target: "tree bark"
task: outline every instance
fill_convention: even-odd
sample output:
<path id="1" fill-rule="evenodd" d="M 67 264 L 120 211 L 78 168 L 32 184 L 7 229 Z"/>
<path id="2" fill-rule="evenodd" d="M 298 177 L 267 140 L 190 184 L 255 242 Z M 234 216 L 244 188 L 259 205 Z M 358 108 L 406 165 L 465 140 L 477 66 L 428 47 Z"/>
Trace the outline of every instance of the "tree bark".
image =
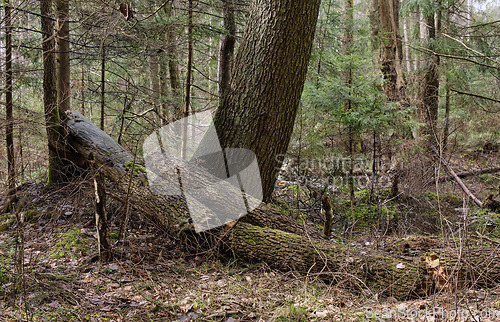
<path id="1" fill-rule="evenodd" d="M 286 152 L 291 135 L 305 79 L 314 36 L 320 0 L 253 0 L 249 7 L 249 16 L 235 60 L 231 79 L 226 98 L 216 112 L 214 120 L 222 147 L 248 148 L 256 154 L 262 179 L 264 200 L 269 201 L 274 188 L 276 174 L 279 170 L 277 156 Z"/>
<path id="2" fill-rule="evenodd" d="M 191 97 L 192 75 L 193 48 L 193 0 L 187 0 L 187 6 L 188 4 L 187 13 L 187 36 L 188 40 L 187 49 L 186 76 L 186 81 L 184 97 L 184 102 L 183 117 L 186 118 L 189 116 L 189 110 L 191 106 Z M 187 140 L 188 140 L 187 126 L 185 123 L 182 130 L 182 156 L 186 155 Z"/>
<path id="3" fill-rule="evenodd" d="M 6 120 L 5 135 L 7 153 L 8 173 L 8 188 L 10 192 L 15 188 L 16 182 L 15 159 L 14 149 L 13 126 L 14 122 L 13 115 L 13 93 L 12 80 L 13 76 L 12 65 L 12 31 L 11 8 L 10 1 L 5 1 L 4 5 L 5 13 L 5 44 L 6 48 L 5 53 L 5 100 Z"/>
<path id="4" fill-rule="evenodd" d="M 64 178 L 62 173 L 63 163 L 61 159 L 63 156 L 59 154 L 64 143 L 63 137 L 60 131 L 60 122 L 61 118 L 57 102 L 56 75 L 56 67 L 54 53 L 55 48 L 53 15 L 52 4 L 52 0 L 40 1 L 40 5 L 42 34 L 43 68 L 44 68 L 43 79 L 43 86 L 44 94 L 43 98 L 44 104 L 45 121 L 47 134 L 49 158 L 48 163 L 48 185 L 62 182 Z M 82 107 L 83 105 L 83 95 L 82 97 Z"/>
<path id="5" fill-rule="evenodd" d="M 234 5 L 233 0 L 222 0 L 223 4 L 223 17 L 224 31 L 226 34 L 221 40 L 218 64 L 218 74 L 219 96 L 220 104 L 222 104 L 230 79 L 230 75 L 233 63 L 234 50 L 236 41 L 236 25 L 234 11 Z"/>
<path id="6" fill-rule="evenodd" d="M 77 112 L 69 112 L 65 127 L 68 134 L 68 142 L 73 150 L 77 151 L 82 161 L 100 169 L 100 173 L 114 183 L 116 189 L 107 195 L 124 201 L 127 197 L 130 205 L 136 212 L 145 215 L 164 229 L 171 230 L 173 236 L 182 235 L 184 242 L 210 248 L 221 245 L 221 250 L 248 261 L 261 261 L 277 269 L 286 270 L 293 269 L 300 273 L 321 275 L 327 281 L 340 283 L 342 286 L 357 289 L 367 289 L 373 293 L 404 299 L 416 295 L 422 296 L 432 292 L 435 277 L 428 267 L 423 267 L 418 258 L 398 257 L 374 250 L 353 248 L 340 244 L 327 242 L 317 228 L 299 223 L 290 216 L 276 208 L 263 204 L 239 220 L 235 225 L 219 227 L 200 234 L 195 233 L 192 226 L 184 224 L 190 220 L 187 207 L 182 197 L 154 195 L 148 187 L 144 173 L 131 168 L 133 157 L 94 124 Z M 458 286 L 472 285 L 491 286 L 500 281 L 500 254 L 496 249 L 477 248 L 466 250 L 465 255 L 455 250 L 447 250 L 438 256 L 447 280 L 458 278 Z M 212 180 L 211 176 L 199 168 L 188 169 L 196 172 L 196 177 L 203 186 L 206 180 Z M 166 162 L 182 167 L 191 166 L 172 156 L 165 156 Z"/>
<path id="7" fill-rule="evenodd" d="M 168 65 L 170 85 L 172 92 L 174 109 L 173 114 L 173 121 L 180 119 L 182 117 L 182 113 L 181 102 L 182 102 L 181 93 L 182 91 L 180 83 L 180 74 L 178 60 L 178 54 L 176 32 L 175 24 L 171 20 L 174 16 L 174 5 L 176 2 L 175 0 L 164 6 L 164 10 L 166 15 L 169 20 L 166 28 L 166 32 L 168 57 Z"/>
<path id="8" fill-rule="evenodd" d="M 101 45 L 101 72 L 100 105 L 100 126 L 101 130 L 104 130 L 105 122 L 105 82 L 106 68 L 105 70 L 106 62 L 106 51 L 104 41 Z"/>
<path id="9" fill-rule="evenodd" d="M 57 66 L 56 70 L 57 78 L 57 101 L 59 109 L 63 112 L 69 110 L 71 105 L 70 104 L 71 89 L 70 80 L 70 54 L 69 31 L 69 0 L 55 0 L 56 10 L 56 16 L 57 20 L 56 27 L 56 58 Z"/>
<path id="10" fill-rule="evenodd" d="M 402 44 L 399 25 L 399 12 L 400 4 L 399 0 L 374 0 L 375 10 L 375 17 L 371 20 L 379 26 L 375 28 L 378 30 L 375 42 L 379 44 L 379 61 L 384 78 L 383 90 L 391 102 L 397 102 L 406 99 L 405 81 L 403 76 L 402 63 L 403 59 Z"/>
<path id="11" fill-rule="evenodd" d="M 426 54 L 423 71 L 423 75 L 419 92 L 418 105 L 417 103 L 421 121 L 424 125 L 421 131 L 422 137 L 424 138 L 426 148 L 429 152 L 432 146 L 437 146 L 439 143 L 439 134 L 437 131 L 439 92 L 439 56 L 432 54 Z M 434 43 L 436 39 L 435 17 L 433 12 L 425 14 L 427 35 L 428 37 L 426 47 L 431 53 L 434 52 Z"/>

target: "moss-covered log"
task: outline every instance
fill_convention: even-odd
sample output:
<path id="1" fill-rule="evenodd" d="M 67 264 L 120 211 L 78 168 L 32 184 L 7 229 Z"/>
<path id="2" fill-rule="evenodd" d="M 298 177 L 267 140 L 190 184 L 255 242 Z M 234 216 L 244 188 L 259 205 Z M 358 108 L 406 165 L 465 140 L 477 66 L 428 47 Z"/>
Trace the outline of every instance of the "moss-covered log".
<path id="1" fill-rule="evenodd" d="M 397 257 L 373 250 L 353 248 L 325 240 L 318 229 L 298 222 L 280 209 L 263 204 L 242 218 L 234 225 L 213 229 L 209 233 L 213 238 L 206 238 L 208 234 L 196 234 L 191 226 L 185 224 L 189 222 L 189 215 L 185 201 L 182 197 L 159 195 L 153 194 L 147 184 L 147 179 L 141 168 L 132 166 L 135 158 L 78 112 L 70 112 L 65 125 L 68 135 L 67 140 L 71 150 L 81 157 L 81 165 L 91 158 L 96 167 L 116 185 L 116 190 L 108 194 L 123 200 L 127 198 L 130 205 L 163 227 L 170 229 L 182 229 L 182 235 L 188 238 L 196 239 L 196 243 L 212 247 L 216 243 L 239 258 L 251 261 L 262 261 L 273 267 L 284 270 L 293 269 L 304 274 L 314 274 L 351 288 L 369 290 L 374 294 L 382 294 L 402 299 L 415 295 L 424 295 L 435 290 L 465 285 L 479 285 L 490 286 L 500 282 L 500 252 L 496 249 L 465 249 L 460 252 L 451 250 L 438 254 L 430 253 L 421 260 L 413 258 Z M 211 180 L 210 175 L 197 168 L 199 180 Z M 173 160 L 182 167 L 190 166 L 177 159 Z"/>

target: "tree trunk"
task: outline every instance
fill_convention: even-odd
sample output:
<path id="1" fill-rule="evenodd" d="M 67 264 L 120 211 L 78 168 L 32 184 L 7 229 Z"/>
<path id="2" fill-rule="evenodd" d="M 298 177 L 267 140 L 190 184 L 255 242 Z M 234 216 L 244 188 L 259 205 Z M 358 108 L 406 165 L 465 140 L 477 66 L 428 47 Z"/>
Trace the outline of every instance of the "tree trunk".
<path id="1" fill-rule="evenodd" d="M 8 187 L 9 191 L 13 191 L 16 184 L 15 161 L 14 149 L 13 126 L 14 122 L 13 117 L 13 93 L 12 80 L 13 76 L 12 67 L 12 31 L 11 8 L 9 0 L 4 2 L 5 16 L 5 44 L 6 48 L 5 53 L 5 94 L 6 126 L 5 130 L 8 168 Z"/>
<path id="2" fill-rule="evenodd" d="M 344 5 L 342 19 L 342 24 L 345 29 L 342 36 L 341 46 L 343 55 L 352 58 L 353 36 L 354 4 L 353 0 L 345 0 Z M 349 165 L 349 178 L 348 176 L 349 194 L 352 207 L 354 203 L 354 182 L 353 167 L 354 165 L 353 160 L 356 149 L 357 143 L 361 141 L 359 135 L 354 130 L 353 126 L 348 125 L 348 151 L 350 160 Z M 351 111 L 353 107 L 351 98 L 353 82 L 353 75 L 350 63 L 348 63 L 346 70 L 342 71 L 342 76 L 344 84 L 347 88 L 347 98 L 344 103 L 344 111 Z"/>
<path id="3" fill-rule="evenodd" d="M 78 154 L 83 164 L 92 164 L 115 185 L 116 189 L 107 195 L 123 201 L 128 197 L 128 202 L 135 212 L 145 215 L 164 229 L 171 230 L 173 236 L 181 236 L 186 244 L 203 245 L 208 248 L 222 246 L 222 251 L 230 253 L 237 257 L 251 261 L 262 261 L 275 268 L 286 270 L 293 269 L 304 274 L 319 274 L 329 281 L 337 282 L 346 287 L 369 290 L 380 295 L 393 296 L 399 299 L 405 299 L 414 295 L 425 295 L 432 291 L 433 275 L 430 267 L 423 267 L 418 258 L 397 257 L 374 250 L 353 248 L 340 244 L 327 242 L 320 231 L 314 227 L 299 223 L 290 216 L 273 207 L 263 204 L 239 220 L 235 225 L 216 228 L 200 234 L 194 232 L 192 225 L 184 225 L 189 219 L 187 207 L 182 197 L 154 195 L 148 187 L 144 173 L 132 168 L 133 157 L 94 124 L 77 112 L 69 112 L 65 127 L 68 134 L 68 142 Z M 500 281 L 500 253 L 494 249 L 475 248 L 466 250 L 466 255 L 454 250 L 447 250 L 441 254 L 439 267 L 443 267 L 448 279 L 458 277 L 458 285 L 472 285 L 489 286 Z M 214 178 L 199 168 L 191 168 L 202 186 Z M 170 155 L 165 157 L 165 164 L 188 168 L 192 166 Z M 458 266 L 460 259 L 467 259 Z M 455 267 L 460 267 L 458 273 Z"/>
<path id="4" fill-rule="evenodd" d="M 46 128 L 47 133 L 49 158 L 48 163 L 48 185 L 62 182 L 64 178 L 62 173 L 63 163 L 61 159 L 62 155 L 59 154 L 64 143 L 60 130 L 60 118 L 59 109 L 57 103 L 56 76 L 56 67 L 54 53 L 55 48 L 54 33 L 54 23 L 52 19 L 53 15 L 51 0 L 40 1 L 40 10 L 41 14 L 43 63 L 44 70 L 43 77 L 43 86 L 44 94 L 43 98 Z M 82 97 L 82 107 L 83 105 L 83 95 Z"/>
<path id="5" fill-rule="evenodd" d="M 105 78 L 106 68 L 105 70 L 106 61 L 105 46 L 103 42 L 101 45 L 101 74 L 100 103 L 101 107 L 100 112 L 100 126 L 101 130 L 104 130 L 105 122 Z"/>
<path id="6" fill-rule="evenodd" d="M 151 87 L 154 109 L 157 119 L 155 126 L 156 129 L 161 126 L 163 117 L 161 109 L 161 69 L 160 64 L 161 54 L 154 52 L 149 58 L 150 75 Z"/>
<path id="7" fill-rule="evenodd" d="M 221 106 L 230 80 L 230 75 L 233 63 L 234 50 L 236 41 L 235 35 L 236 33 L 236 25 L 234 11 L 234 5 L 233 0 L 222 0 L 223 4 L 223 16 L 224 32 L 227 33 L 221 40 L 218 64 L 218 74 L 219 96 L 220 104 Z"/>
<path id="8" fill-rule="evenodd" d="M 70 109 L 70 98 L 71 94 L 70 81 L 70 54 L 69 31 L 69 0 L 55 0 L 56 10 L 56 16 L 57 20 L 56 29 L 56 56 L 57 66 L 56 70 L 57 78 L 57 101 L 59 109 L 63 112 Z"/>
<path id="9" fill-rule="evenodd" d="M 409 43 L 409 38 L 410 40 L 409 33 L 409 21 L 410 17 L 407 17 L 404 21 L 403 30 L 403 34 L 405 46 L 405 53 L 406 71 L 407 73 L 411 73 L 413 68 L 412 67 L 411 59 L 412 59 L 411 51 Z"/>
<path id="10" fill-rule="evenodd" d="M 226 98 L 217 111 L 214 120 L 222 147 L 248 148 L 256 154 L 262 179 L 264 200 L 269 201 L 274 188 L 276 174 L 279 170 L 277 156 L 286 152 L 290 140 L 308 66 L 319 8 L 320 0 L 253 0 L 250 5 L 247 22 L 234 64 L 230 83 Z"/>
<path id="11" fill-rule="evenodd" d="M 421 133 L 425 141 L 426 150 L 430 151 L 430 147 L 439 145 L 439 134 L 437 131 L 438 109 L 439 93 L 439 56 L 432 54 L 425 54 L 425 58 L 423 71 L 423 75 L 419 92 L 418 107 L 421 122 L 424 124 Z M 426 47 L 432 52 L 434 51 L 434 43 L 436 39 L 436 33 L 434 13 L 429 13 L 425 15 L 427 25 L 427 35 L 428 35 Z"/>
<path id="12" fill-rule="evenodd" d="M 166 37 L 168 56 L 168 65 L 170 85 L 172 91 L 174 111 L 173 112 L 173 121 L 180 119 L 182 116 L 181 100 L 182 101 L 181 95 L 180 74 L 178 60 L 178 54 L 176 33 L 175 24 L 170 21 L 174 16 L 174 6 L 177 1 L 174 0 L 164 6 L 164 10 L 167 17 L 169 21 L 166 27 Z"/>
<path id="13" fill-rule="evenodd" d="M 186 84 L 184 96 L 184 105 L 183 114 L 184 120 L 186 123 L 186 119 L 189 115 L 189 110 L 191 106 L 191 97 L 192 75 L 193 46 L 193 0 L 187 0 L 188 7 L 187 10 L 188 17 L 187 18 L 187 34 L 188 42 L 187 51 L 186 74 Z M 189 128 L 185 122 L 182 131 L 182 156 L 184 157 L 186 154 L 186 150 L 188 138 L 187 128 Z"/>
<path id="14" fill-rule="evenodd" d="M 445 112 L 443 130 L 442 149 L 445 153 L 446 152 L 448 148 L 449 129 L 450 113 L 450 95 L 449 80 L 450 79 L 446 78 L 446 83 L 445 104 Z"/>
<path id="15" fill-rule="evenodd" d="M 402 69 L 402 62 L 403 58 L 402 47 L 402 43 L 399 25 L 399 9 L 400 5 L 399 0 L 375 0 L 374 5 L 376 6 L 375 13 L 375 18 L 371 20 L 378 25 L 378 39 L 374 40 L 379 44 L 380 51 L 379 56 L 379 61 L 384 78 L 383 90 L 391 102 L 398 102 L 406 98 L 405 89 L 405 82 Z"/>

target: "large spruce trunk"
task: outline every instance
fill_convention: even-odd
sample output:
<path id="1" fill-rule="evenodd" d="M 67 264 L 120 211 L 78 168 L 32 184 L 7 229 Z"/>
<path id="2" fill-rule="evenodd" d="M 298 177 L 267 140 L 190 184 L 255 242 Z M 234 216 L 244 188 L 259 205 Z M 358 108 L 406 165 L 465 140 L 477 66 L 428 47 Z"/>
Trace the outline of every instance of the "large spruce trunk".
<path id="1" fill-rule="evenodd" d="M 497 249 L 481 248 L 456 250 L 436 251 L 439 265 L 423 267 L 419 258 L 404 257 L 387 254 L 375 250 L 352 247 L 325 240 L 318 228 L 296 222 L 291 216 L 276 208 L 263 204 L 233 225 L 226 225 L 198 234 L 189 223 L 189 215 L 185 201 L 182 197 L 158 195 L 153 194 L 148 186 L 145 174 L 132 165 L 134 158 L 110 137 L 78 112 L 70 112 L 64 125 L 67 133 L 68 148 L 73 152 L 74 160 L 84 167 L 90 158 L 94 166 L 114 184 L 115 190 L 108 195 L 124 202 L 127 197 L 129 203 L 137 213 L 148 217 L 158 225 L 181 236 L 183 241 L 211 249 L 216 246 L 221 247 L 224 252 L 249 261 L 262 261 L 275 268 L 286 270 L 293 269 L 302 274 L 313 274 L 329 281 L 354 289 L 367 291 L 382 296 L 393 296 L 399 299 L 404 299 L 416 295 L 421 296 L 440 289 L 467 285 L 492 286 L 500 281 L 500 253 Z M 201 185 L 208 186 L 204 182 L 214 180 L 208 172 L 196 167 L 187 171 L 196 171 Z M 181 167 L 191 166 L 170 155 L 165 161 Z M 436 275 L 436 267 L 442 268 L 442 272 Z"/>

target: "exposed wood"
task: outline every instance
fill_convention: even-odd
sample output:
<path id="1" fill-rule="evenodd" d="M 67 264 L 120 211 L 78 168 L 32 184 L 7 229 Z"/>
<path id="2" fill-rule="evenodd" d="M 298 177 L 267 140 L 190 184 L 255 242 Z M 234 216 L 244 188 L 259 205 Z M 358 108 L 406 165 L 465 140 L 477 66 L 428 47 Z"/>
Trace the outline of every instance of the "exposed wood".
<path id="1" fill-rule="evenodd" d="M 471 198 L 477 206 L 482 207 L 482 202 L 476 197 L 472 193 L 466 186 L 463 182 L 453 170 L 447 161 L 442 157 L 434 146 L 431 147 L 433 151 L 438 157 L 445 166 L 446 169 L 454 179 L 459 185 L 463 191 L 467 194 L 467 196 Z"/>
<path id="2" fill-rule="evenodd" d="M 98 245 L 100 261 L 106 263 L 110 261 L 112 255 L 111 251 L 110 234 L 109 227 L 107 219 L 106 206 L 106 194 L 103 177 L 98 171 L 94 177 L 95 197 L 96 211 L 95 211 Z"/>

